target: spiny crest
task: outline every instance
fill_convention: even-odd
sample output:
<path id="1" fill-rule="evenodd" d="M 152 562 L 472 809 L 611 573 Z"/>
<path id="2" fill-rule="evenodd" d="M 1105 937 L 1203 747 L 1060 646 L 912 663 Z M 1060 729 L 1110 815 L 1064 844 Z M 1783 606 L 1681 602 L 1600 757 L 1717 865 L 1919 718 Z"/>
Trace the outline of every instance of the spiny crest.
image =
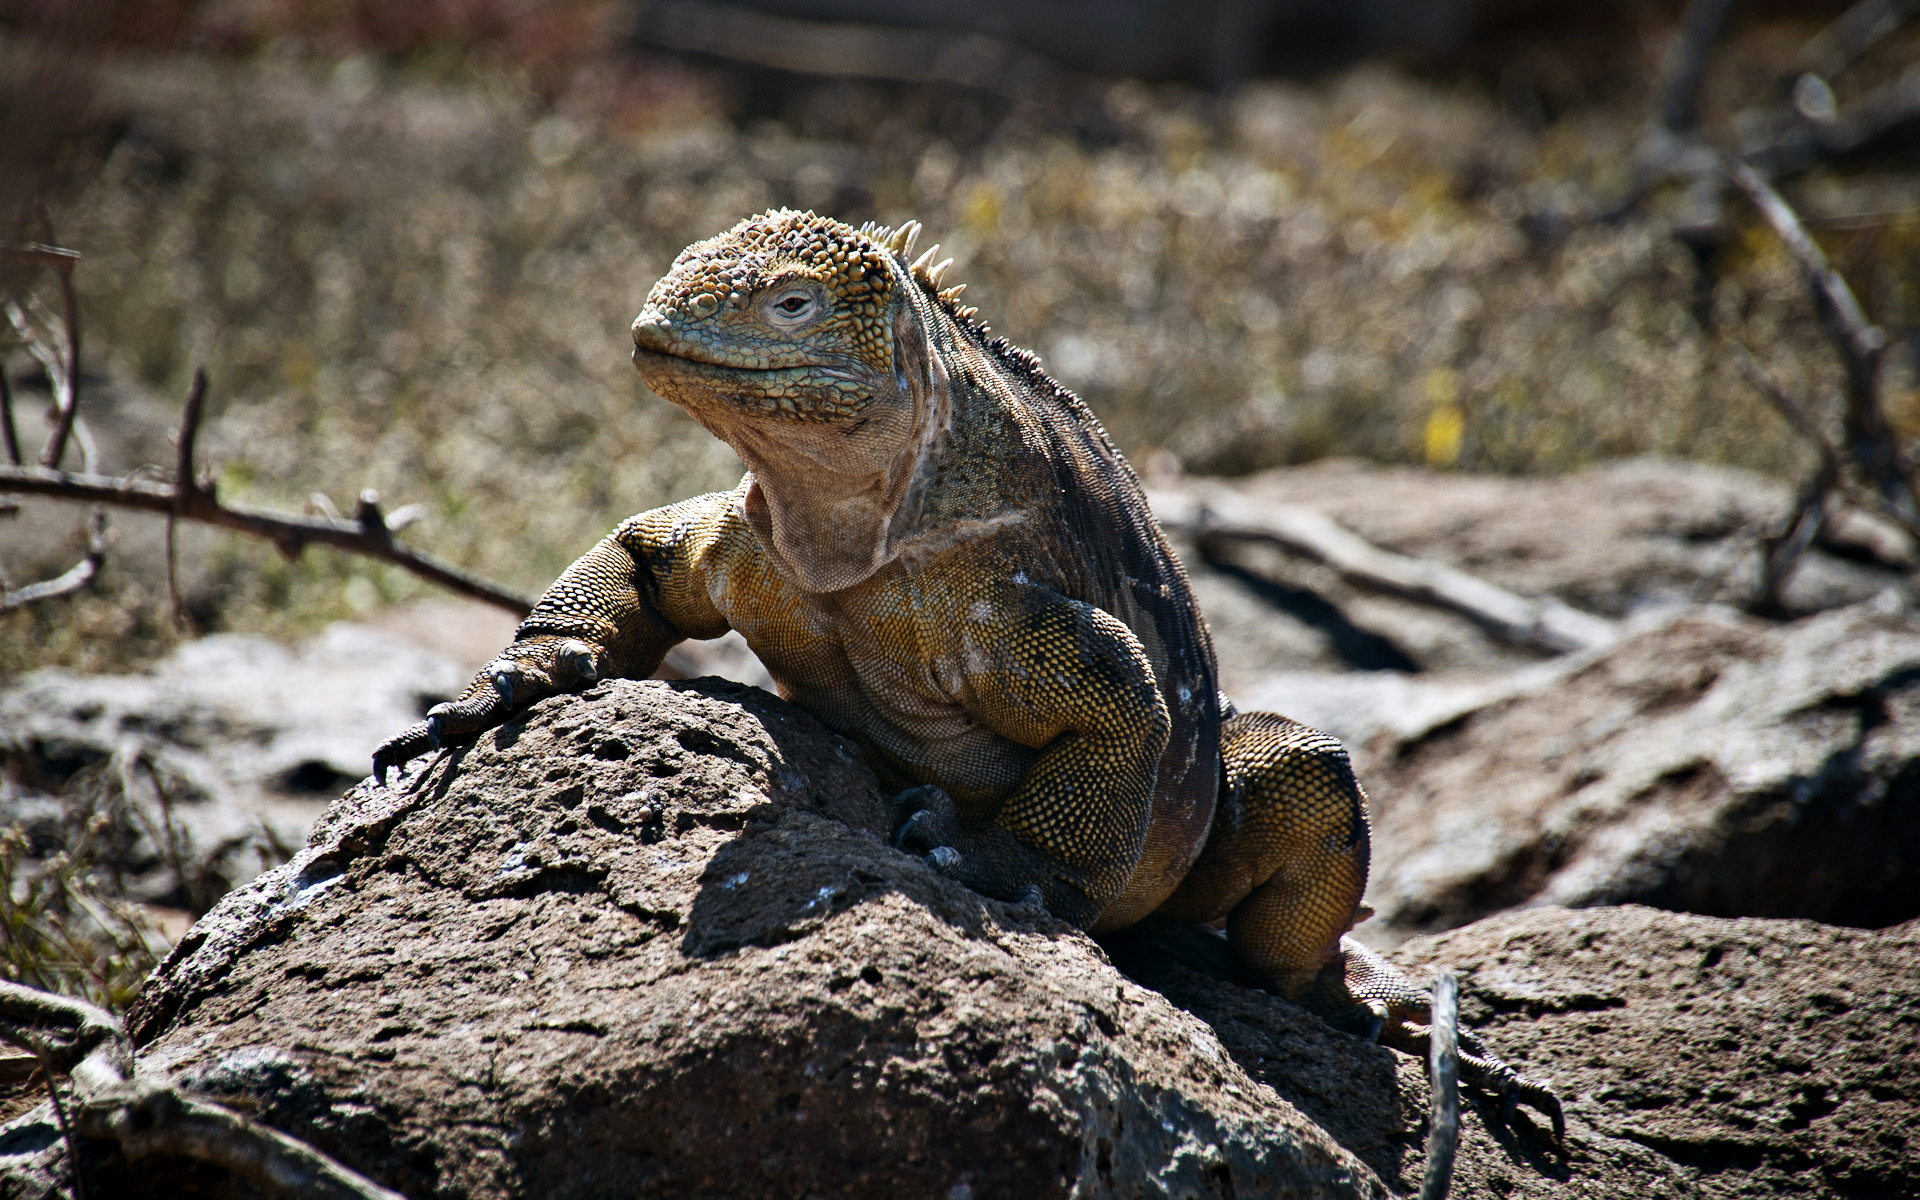
<path id="1" fill-rule="evenodd" d="M 990 327 L 977 321 L 978 308 L 961 306 L 957 301 L 967 285 L 957 284 L 943 289 L 942 282 L 954 259 L 936 260 L 940 247 L 937 243 L 909 263 L 908 257 L 921 230 L 920 222 L 909 220 L 896 231 L 870 223 L 860 231 L 886 247 L 913 278 L 966 330 L 976 337 L 982 347 L 1020 374 L 1042 394 L 1048 395 L 1071 410 L 1091 417 L 1082 399 L 1047 374 L 1037 355 L 1002 338 L 991 335 Z"/>
<path id="2" fill-rule="evenodd" d="M 923 227 L 919 221 L 910 219 L 896 229 L 873 222 L 865 223 L 859 231 L 892 254 L 910 277 L 923 285 L 928 293 L 965 329 L 979 337 L 983 345 L 989 341 L 990 328 L 976 320 L 979 311 L 976 307 L 959 305 L 958 298 L 965 289 L 965 283 L 943 288 L 944 278 L 954 261 L 951 257 L 936 261 L 940 247 L 937 243 L 916 258 L 910 258 Z"/>

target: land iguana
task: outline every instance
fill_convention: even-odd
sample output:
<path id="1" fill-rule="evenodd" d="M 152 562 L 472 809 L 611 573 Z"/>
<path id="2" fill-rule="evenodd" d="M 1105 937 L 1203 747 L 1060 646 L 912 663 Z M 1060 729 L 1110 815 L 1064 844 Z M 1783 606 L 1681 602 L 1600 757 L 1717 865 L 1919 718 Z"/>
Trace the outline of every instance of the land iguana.
<path id="1" fill-rule="evenodd" d="M 648 677 L 675 643 L 740 631 L 786 698 L 859 745 L 894 800 L 896 843 L 984 895 L 1041 901 L 1054 916 L 1093 933 L 1121 928 L 1152 913 L 1224 925 L 1232 950 L 1283 995 L 1410 1054 L 1426 1053 L 1430 998 L 1348 933 L 1360 913 L 1370 854 L 1364 794 L 1337 740 L 1274 713 L 1236 713 L 1217 690 L 1215 652 L 1182 568 L 1153 519 L 1136 477 L 1085 404 L 962 306 L 935 248 L 909 261 L 919 226 L 856 228 L 808 213 L 776 209 L 684 250 L 632 325 L 635 364 L 646 383 L 732 447 L 749 469 L 740 486 L 633 516 L 559 576 L 503 651 L 462 694 L 377 749 L 378 775 L 444 742 L 494 726 L 535 700 L 611 677 Z M 1564 1124 L 1558 1099 L 1462 1033 L 1463 1077 Z"/>

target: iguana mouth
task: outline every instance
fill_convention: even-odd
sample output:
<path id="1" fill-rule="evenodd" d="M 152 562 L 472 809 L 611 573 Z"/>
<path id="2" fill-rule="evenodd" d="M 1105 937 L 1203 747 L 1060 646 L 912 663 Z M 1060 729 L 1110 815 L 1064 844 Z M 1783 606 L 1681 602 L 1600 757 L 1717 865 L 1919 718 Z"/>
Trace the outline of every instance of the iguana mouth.
<path id="1" fill-rule="evenodd" d="M 861 385 L 856 375 L 841 365 L 805 364 L 765 367 L 713 361 L 636 345 L 632 358 L 646 383 L 664 398 L 684 407 L 707 409 L 721 408 L 817 420 L 854 416 L 872 393 Z"/>
<path id="2" fill-rule="evenodd" d="M 667 350 L 641 345 L 636 341 L 633 357 L 636 367 L 644 371 L 647 362 L 656 362 L 663 366 L 696 369 L 688 373 L 703 375 L 724 373 L 775 378 L 782 375 L 804 376 L 808 378 L 851 379 L 843 365 L 823 362 L 804 362 L 778 365 L 762 366 L 703 357 L 677 349 Z"/>

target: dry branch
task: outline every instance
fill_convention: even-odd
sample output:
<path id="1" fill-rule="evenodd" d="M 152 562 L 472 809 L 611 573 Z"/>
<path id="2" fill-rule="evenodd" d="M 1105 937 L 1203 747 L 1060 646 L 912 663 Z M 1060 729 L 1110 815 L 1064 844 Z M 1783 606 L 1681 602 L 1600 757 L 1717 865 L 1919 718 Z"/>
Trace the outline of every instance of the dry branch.
<path id="1" fill-rule="evenodd" d="M 1736 347 L 1737 360 L 1747 378 L 1819 452 L 1821 463 L 1803 488 L 1795 510 L 1778 533 L 1763 539 L 1761 568 L 1750 607 L 1759 612 L 1778 612 L 1785 581 L 1827 521 L 1834 497 L 1843 499 L 1893 521 L 1920 539 L 1920 489 L 1884 410 L 1880 394 L 1880 364 L 1887 342 L 1884 332 L 1870 320 L 1843 277 L 1831 265 L 1791 205 L 1751 164 L 1728 156 L 1724 168 L 1727 177 L 1758 210 L 1800 268 L 1810 290 L 1822 326 L 1841 357 L 1846 381 L 1841 442 L 1835 443 L 1806 408 L 1769 376 L 1743 347 Z"/>
<path id="2" fill-rule="evenodd" d="M 115 1141 L 129 1160 L 155 1156 L 183 1157 L 209 1163 L 277 1193 L 320 1200 L 404 1200 L 398 1193 L 385 1189 L 295 1138 L 258 1123 L 213 1102 L 182 1093 L 178 1088 L 143 1077 L 86 1097 L 76 1115 L 76 1128 L 85 1137 Z"/>
<path id="3" fill-rule="evenodd" d="M 1725 28 L 1736 0 L 1689 0 L 1682 17 L 1681 26 L 1663 61 L 1656 89 L 1656 114 L 1660 126 L 1671 133 L 1680 133 L 1693 129 L 1698 123 L 1698 97 L 1711 53 Z"/>
<path id="4" fill-rule="evenodd" d="M 56 417 L 53 433 L 42 452 L 42 465 L 56 468 L 63 457 L 78 414 L 78 390 L 81 330 L 72 273 L 81 256 L 75 251 L 43 243 L 29 243 L 6 248 L 10 260 L 52 268 L 61 296 L 65 347 L 53 347 L 34 324 L 29 308 L 11 300 L 6 305 L 10 321 L 30 353 L 44 368 L 53 390 Z"/>
<path id="5" fill-rule="evenodd" d="M 1860 0 L 1808 42 L 1801 56 L 1808 72 L 1829 78 L 1845 70 L 1862 57 L 1878 42 L 1920 11 L 1920 0 Z"/>
<path id="6" fill-rule="evenodd" d="M 135 1078 L 135 1051 L 118 1021 L 92 1004 L 0 981 L 0 1040 L 29 1051 L 42 1062 L 56 1118 L 67 1138 L 77 1195 L 79 1191 L 78 1147 L 71 1135 L 115 1142 L 129 1160 L 164 1154 L 210 1163 L 272 1193 L 323 1200 L 402 1200 L 398 1193 L 385 1189 L 295 1138 L 255 1122 L 216 1103 L 184 1093 L 172 1083 L 147 1073 Z M 66 1074 L 72 1083 L 72 1119 L 56 1091 L 58 1074 Z"/>
<path id="7" fill-rule="evenodd" d="M 227 504 L 218 499 L 212 478 L 194 476 L 193 458 L 206 387 L 204 372 L 196 372 L 177 440 L 179 451 L 173 482 L 163 483 L 131 476 L 113 477 L 62 471 L 43 466 L 0 466 L 0 493 L 41 495 L 58 499 L 151 512 L 219 527 L 272 541 L 289 559 L 297 558 L 308 545 L 325 545 L 390 563 L 455 592 L 524 616 L 532 608 L 529 600 L 396 540 L 374 497 L 364 494 L 353 520 L 291 515 Z"/>
<path id="8" fill-rule="evenodd" d="M 1886 343 L 1884 332 L 1871 322 L 1841 275 L 1832 268 L 1795 211 L 1761 174 L 1744 161 L 1730 157 L 1725 161 L 1728 178 L 1748 197 L 1802 269 L 1850 358 L 1865 365 L 1875 364 Z"/>
<path id="9" fill-rule="evenodd" d="M 1748 382 L 1770 402 L 1819 453 L 1823 466 L 1832 472 L 1838 490 L 1848 502 L 1899 526 L 1916 539 L 1920 541 L 1920 520 L 1895 508 L 1879 495 L 1861 487 L 1847 476 L 1845 455 L 1809 411 L 1763 368 L 1744 346 L 1735 345 L 1735 358 Z"/>
<path id="10" fill-rule="evenodd" d="M 1288 505 L 1260 505 L 1226 493 L 1199 494 L 1157 489 L 1148 493 L 1151 505 L 1162 526 L 1200 535 L 1267 541 L 1293 553 L 1327 565 L 1351 585 L 1446 609 L 1466 617 L 1502 640 L 1561 653 L 1601 648 L 1617 640 L 1621 633 L 1615 622 L 1574 608 L 1556 600 L 1527 598 L 1445 564 L 1381 550 L 1314 510 Z"/>
<path id="11" fill-rule="evenodd" d="M 1763 142 L 1743 147 L 1743 157 L 1768 176 L 1779 177 L 1804 171 L 1821 163 L 1867 153 L 1878 147 L 1892 147 L 1909 140 L 1920 127 L 1920 86 L 1909 78 L 1883 87 L 1846 110 L 1822 119 L 1811 119 L 1797 111 L 1783 113 L 1771 122 L 1770 136 Z M 1812 80 L 1818 77 L 1806 74 L 1801 80 Z"/>
<path id="12" fill-rule="evenodd" d="M 1842 444 L 1832 447 L 1811 418 L 1746 357 L 1743 367 L 1749 378 L 1831 460 L 1823 468 L 1831 489 L 1847 485 L 1849 472 L 1857 472 L 1865 486 L 1881 502 L 1870 506 L 1920 536 L 1920 487 L 1886 415 L 1880 395 L 1880 365 L 1888 338 L 1869 318 L 1841 274 L 1834 270 L 1790 204 L 1749 164 L 1730 157 L 1725 168 L 1729 179 L 1740 189 L 1768 223 L 1801 270 L 1812 294 L 1820 320 L 1842 358 L 1846 380 Z"/>
<path id="13" fill-rule="evenodd" d="M 41 601 L 78 592 L 87 586 L 96 577 L 105 557 L 106 516 L 97 507 L 88 520 L 88 547 L 85 557 L 73 567 L 57 577 L 0 594 L 0 612 L 8 611 Z"/>
<path id="14" fill-rule="evenodd" d="M 4 362 L 0 360 L 0 438 L 4 438 L 4 445 L 10 464 L 20 465 L 23 461 L 13 410 L 13 398 L 10 381 L 5 374 Z"/>
<path id="15" fill-rule="evenodd" d="M 1429 1069 L 1432 1094 L 1432 1117 L 1426 1148 L 1427 1162 L 1419 1200 L 1444 1200 L 1449 1191 L 1457 1149 L 1459 1118 L 1458 1076 L 1458 984 L 1452 972 L 1442 972 L 1435 981 L 1431 1006 L 1429 1041 Z"/>

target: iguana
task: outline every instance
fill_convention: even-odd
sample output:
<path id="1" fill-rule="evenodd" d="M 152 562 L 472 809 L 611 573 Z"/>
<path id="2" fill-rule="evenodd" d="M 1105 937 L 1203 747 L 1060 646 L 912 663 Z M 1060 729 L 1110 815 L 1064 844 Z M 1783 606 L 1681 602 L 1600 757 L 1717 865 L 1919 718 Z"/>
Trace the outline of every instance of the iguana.
<path id="1" fill-rule="evenodd" d="M 684 250 L 631 326 L 642 379 L 732 447 L 750 470 L 738 487 L 633 516 L 559 576 L 505 649 L 462 694 L 378 748 L 377 773 L 452 739 L 499 724 L 520 706 L 609 677 L 648 677 L 674 643 L 740 631 L 787 699 L 858 744 L 895 799 L 896 843 L 986 896 L 1040 901 L 1055 916 L 1091 932 L 1119 929 L 1152 913 L 1225 925 L 1231 949 L 1282 994 L 1410 1054 L 1426 1052 L 1429 998 L 1348 933 L 1361 909 L 1370 852 L 1364 795 L 1339 741 L 1279 715 L 1235 712 L 1217 691 L 1214 649 L 1182 568 L 1156 525 L 1134 474 L 1084 403 L 962 306 L 935 248 L 911 260 L 918 223 L 891 230 L 776 209 Z M 1562 1121 L 1559 1100 L 1463 1034 L 1464 1077 Z"/>

